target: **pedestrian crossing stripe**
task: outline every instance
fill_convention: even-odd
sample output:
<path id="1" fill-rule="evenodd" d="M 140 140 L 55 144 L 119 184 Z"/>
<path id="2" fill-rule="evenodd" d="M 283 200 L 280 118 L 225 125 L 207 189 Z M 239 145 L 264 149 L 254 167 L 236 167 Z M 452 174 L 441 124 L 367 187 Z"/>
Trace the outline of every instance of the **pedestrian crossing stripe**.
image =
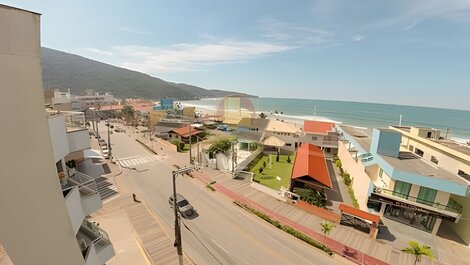
<path id="1" fill-rule="evenodd" d="M 155 155 L 137 155 L 139 156 L 135 156 L 126 158 L 118 159 L 119 164 L 123 167 L 128 168 L 134 168 L 139 165 L 147 164 L 157 160 L 159 156 Z"/>

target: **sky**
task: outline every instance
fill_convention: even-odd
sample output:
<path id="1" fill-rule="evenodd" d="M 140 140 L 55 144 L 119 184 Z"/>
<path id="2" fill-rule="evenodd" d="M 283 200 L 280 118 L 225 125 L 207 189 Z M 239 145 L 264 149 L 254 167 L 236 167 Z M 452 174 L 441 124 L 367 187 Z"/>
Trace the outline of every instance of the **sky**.
<path id="1" fill-rule="evenodd" d="M 251 0 L 224 1 L 216 0 L 181 1 L 94 1 L 24 0 L 20 1 L 3 1 L 3 3 L 41 13 L 41 37 L 43 46 L 67 52 L 141 72 L 170 81 L 187 83 L 210 89 L 220 89 L 244 92 L 264 97 L 305 98 L 371 102 L 451 108 L 470 110 L 470 0 L 398 0 L 394 1 L 382 0 L 317 0 L 313 1 Z"/>

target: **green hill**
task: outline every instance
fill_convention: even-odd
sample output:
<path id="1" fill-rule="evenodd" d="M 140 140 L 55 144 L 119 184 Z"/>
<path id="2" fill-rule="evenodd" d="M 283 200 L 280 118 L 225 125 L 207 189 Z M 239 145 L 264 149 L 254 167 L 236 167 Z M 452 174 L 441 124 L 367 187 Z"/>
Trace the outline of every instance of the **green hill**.
<path id="1" fill-rule="evenodd" d="M 70 89 L 72 94 L 80 95 L 84 94 L 86 89 L 92 89 L 96 92 L 109 92 L 119 98 L 144 98 L 157 100 L 166 97 L 170 97 L 181 100 L 186 100 L 213 97 L 220 97 L 232 95 L 237 95 L 250 96 L 242 93 L 214 90 L 210 90 L 195 86 L 186 84 L 169 82 L 149 75 L 103 63 L 72 54 L 67 53 L 43 47 L 42 54 L 43 85 L 44 89 L 58 89 L 63 90 Z"/>

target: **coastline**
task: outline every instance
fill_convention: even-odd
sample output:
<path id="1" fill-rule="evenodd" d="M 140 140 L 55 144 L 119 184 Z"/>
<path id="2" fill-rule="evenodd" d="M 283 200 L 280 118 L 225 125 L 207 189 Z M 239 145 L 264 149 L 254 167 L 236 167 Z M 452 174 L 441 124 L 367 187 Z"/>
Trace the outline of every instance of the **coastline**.
<path id="1" fill-rule="evenodd" d="M 364 129 L 365 128 L 369 129 L 373 127 L 368 126 L 352 125 L 339 120 L 334 120 L 323 116 L 305 115 L 276 114 L 274 114 L 270 111 L 259 110 L 257 111 L 253 111 L 251 115 L 255 114 L 258 115 L 262 113 L 266 114 L 268 119 L 275 119 L 284 121 L 293 124 L 297 127 L 303 126 L 303 121 L 306 120 L 322 121 L 335 123 L 347 125 L 352 127 Z M 206 104 L 198 104 L 193 101 L 180 101 L 183 106 L 195 107 L 197 112 L 201 113 L 201 115 L 217 115 L 218 110 L 216 105 L 211 106 Z M 460 134 L 455 136 L 451 136 L 450 139 L 464 145 L 469 141 L 470 141 L 470 137 L 461 136 Z M 209 98 L 211 99 L 204 99 L 211 102 L 216 102 L 221 100 L 224 98 Z M 249 116 L 249 111 L 245 110 L 246 115 Z"/>

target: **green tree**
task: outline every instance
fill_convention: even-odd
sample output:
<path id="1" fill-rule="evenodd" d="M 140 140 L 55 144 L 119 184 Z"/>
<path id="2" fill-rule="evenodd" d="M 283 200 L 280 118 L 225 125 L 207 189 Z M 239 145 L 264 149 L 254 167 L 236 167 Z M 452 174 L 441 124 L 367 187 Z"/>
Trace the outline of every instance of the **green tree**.
<path id="1" fill-rule="evenodd" d="M 428 257 L 432 260 L 434 257 L 432 253 L 432 251 L 430 247 L 425 245 L 420 245 L 418 242 L 411 240 L 408 243 L 410 247 L 405 248 L 401 250 L 404 253 L 410 254 L 415 256 L 415 260 L 414 265 L 421 261 L 421 258 L 423 255 Z"/>
<path id="2" fill-rule="evenodd" d="M 135 111 L 133 107 L 128 105 L 125 105 L 122 109 L 121 111 L 124 118 L 127 123 L 132 122 L 134 121 L 135 117 Z"/>
<path id="3" fill-rule="evenodd" d="M 335 226 L 334 224 L 328 221 L 324 221 L 320 223 L 321 226 L 321 230 L 324 235 L 324 243 L 322 244 L 325 244 L 326 236 L 329 235 L 329 234 Z"/>
<path id="4" fill-rule="evenodd" d="M 216 142 L 209 147 L 208 151 L 211 157 L 215 156 L 213 155 L 220 152 L 226 153 L 230 150 L 231 146 L 230 140 L 228 139 L 224 139 Z"/>

